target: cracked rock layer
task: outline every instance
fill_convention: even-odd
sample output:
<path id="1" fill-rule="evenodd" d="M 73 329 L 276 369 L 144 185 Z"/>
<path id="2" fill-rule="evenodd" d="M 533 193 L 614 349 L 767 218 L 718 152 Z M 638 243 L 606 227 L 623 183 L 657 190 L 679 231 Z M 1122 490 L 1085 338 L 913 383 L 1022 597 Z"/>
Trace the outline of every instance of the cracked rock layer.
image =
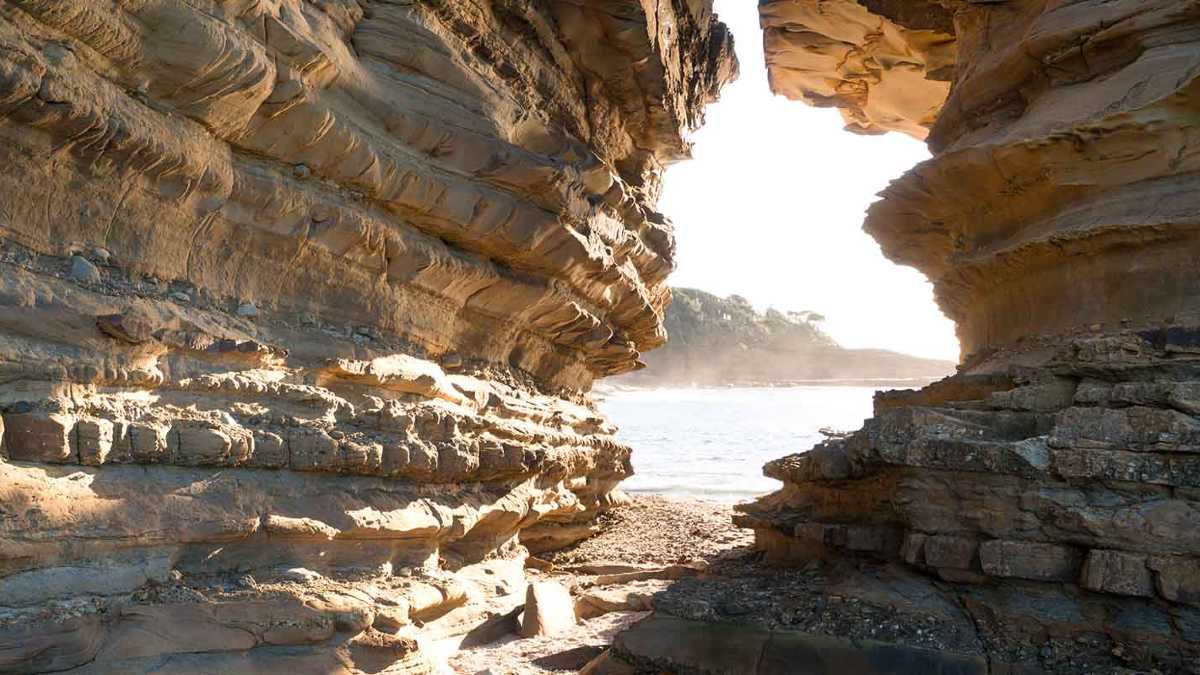
<path id="1" fill-rule="evenodd" d="M 955 321 L 964 354 L 959 374 L 922 390 L 877 395 L 874 417 L 862 430 L 768 465 L 765 472 L 783 482 L 783 489 L 745 508 L 738 520 L 755 530 L 760 547 L 779 560 L 875 558 L 919 572 L 966 610 L 993 671 L 1014 663 L 1065 672 L 1126 667 L 1192 673 L 1200 647 L 1193 518 L 1200 506 L 1193 464 L 1197 458 L 1195 389 L 1200 318 L 1196 189 L 1200 4 L 1174 1 L 1011 1 L 764 0 L 760 6 L 774 91 L 818 105 L 838 106 L 855 132 L 901 131 L 927 140 L 933 157 L 891 184 L 869 212 L 865 225 L 888 257 L 928 275 L 943 313 Z"/>
<path id="2" fill-rule="evenodd" d="M 585 395 L 594 379 L 638 368 L 640 353 L 661 344 L 674 246 L 671 224 L 655 210 L 662 167 L 689 154 L 684 132 L 701 124 L 703 108 L 736 73 L 731 37 L 705 2 L 568 1 L 175 0 L 13 0 L 0 6 L 0 478 L 0 671 L 128 672 L 153 666 L 196 671 L 420 671 L 430 667 L 416 641 L 466 631 L 491 596 L 518 594 L 522 535 L 546 548 L 586 536 L 588 519 L 620 497 L 612 488 L 630 472 L 628 452 Z"/>

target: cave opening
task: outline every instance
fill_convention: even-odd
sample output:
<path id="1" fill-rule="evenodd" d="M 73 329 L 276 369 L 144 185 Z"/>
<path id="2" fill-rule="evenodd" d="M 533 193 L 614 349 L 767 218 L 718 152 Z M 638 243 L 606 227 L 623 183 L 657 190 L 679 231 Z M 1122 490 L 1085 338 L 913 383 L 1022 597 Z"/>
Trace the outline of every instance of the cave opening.
<path id="1" fill-rule="evenodd" d="M 704 124 L 691 136 L 692 157 L 667 167 L 658 208 L 675 223 L 677 247 L 672 304 L 666 310 L 667 344 L 642 355 L 647 369 L 599 382 L 603 410 L 620 429 L 619 436 L 633 448 L 634 474 L 621 488 L 632 493 L 695 496 L 734 502 L 771 492 L 779 483 L 762 475 L 762 466 L 774 458 L 811 447 L 825 438 L 821 431 L 856 431 L 871 414 L 873 395 L 880 389 L 917 388 L 952 373 L 959 355 L 953 325 L 936 307 L 931 285 L 919 271 L 890 262 L 860 225 L 869 206 L 888 183 L 930 156 L 921 140 L 926 128 L 899 124 L 887 135 L 854 134 L 838 109 L 815 107 L 771 83 L 758 5 L 718 0 L 713 9 L 734 35 L 740 74 L 706 110 Z"/>
<path id="2" fill-rule="evenodd" d="M 730 31 L 707 0 L 5 0 L 0 2 L 0 672 L 473 672 L 655 664 L 660 672 L 1193 673 L 1200 656 L 1200 11 L 1195 0 L 764 0 L 718 7 L 743 35 L 744 76 L 698 134 L 694 164 L 685 138 L 738 69 Z M 917 390 L 910 371 L 888 393 L 860 370 L 836 370 L 852 351 L 853 361 L 892 373 L 922 361 L 871 347 L 953 358 L 953 338 L 922 336 L 929 292 L 915 273 L 885 266 L 869 236 L 889 260 L 923 272 L 962 346 L 952 375 Z M 597 403 L 595 384 L 683 371 L 684 384 L 700 399 L 668 415 L 654 406 L 664 387 L 626 399 L 649 434 L 635 453 Z M 662 443 L 661 477 L 704 476 L 708 493 L 729 500 L 782 487 L 739 505 L 628 498 L 631 456 Z M 730 350 L 705 341 L 704 320 L 722 327 Z M 806 441 L 794 432 L 796 409 L 810 414 Z M 785 360 L 783 342 L 801 340 L 806 353 Z M 692 383 L 790 386 L 690 389 Z M 661 201 L 663 167 L 676 163 Z"/>

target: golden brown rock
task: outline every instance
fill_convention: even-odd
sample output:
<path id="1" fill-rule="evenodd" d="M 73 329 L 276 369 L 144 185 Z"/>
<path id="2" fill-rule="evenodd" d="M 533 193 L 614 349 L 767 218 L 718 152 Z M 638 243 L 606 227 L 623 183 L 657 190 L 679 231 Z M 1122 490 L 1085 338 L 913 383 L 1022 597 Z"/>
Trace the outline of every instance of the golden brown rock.
<path id="1" fill-rule="evenodd" d="M 585 395 L 593 379 L 637 368 L 639 352 L 659 344 L 674 246 L 670 223 L 654 210 L 662 168 L 689 152 L 684 135 L 736 69 L 730 36 L 706 3 L 529 1 L 213 0 L 114 3 L 98 0 L 10 0 L 0 7 L 0 391 L 0 671 L 138 672 L 152 667 L 183 672 L 420 672 L 429 668 L 414 646 L 420 623 L 436 636 L 471 628 L 465 619 L 488 594 L 520 595 L 523 584 L 456 582 L 454 570 L 521 563 L 520 534 L 549 516 L 557 525 L 586 521 L 610 501 L 609 493 L 630 471 L 628 452 Z"/>
<path id="2" fill-rule="evenodd" d="M 957 49 L 951 12 L 934 2 L 874 2 L 854 0 L 774 0 L 759 3 L 771 86 L 775 93 L 822 107 L 839 107 L 850 131 L 869 134 L 899 131 L 924 139 L 933 125 L 949 93 Z M 875 11 L 877 5 L 885 5 L 890 11 Z"/>
<path id="3" fill-rule="evenodd" d="M 774 90 L 818 104 L 837 105 L 858 130 L 896 130 L 928 138 L 933 157 L 893 183 L 870 210 L 865 227 L 892 260 L 920 269 L 932 280 L 940 308 L 956 322 L 964 356 L 959 374 L 924 390 L 877 396 L 875 415 L 861 431 L 767 465 L 766 473 L 784 483 L 781 490 L 745 507 L 738 521 L 755 530 L 758 545 L 776 560 L 891 561 L 928 576 L 930 592 L 947 592 L 971 617 L 973 648 L 995 667 L 1038 668 L 1051 672 L 1110 672 L 1124 668 L 1191 673 L 1200 654 L 1200 621 L 1186 568 L 1200 560 L 1200 542 L 1191 523 L 1200 509 L 1200 432 L 1194 384 L 1200 377 L 1200 315 L 1196 192 L 1200 3 L 1169 0 L 1004 1 L 770 0 L 760 3 Z M 923 593 L 908 587 L 866 601 L 884 604 Z"/>

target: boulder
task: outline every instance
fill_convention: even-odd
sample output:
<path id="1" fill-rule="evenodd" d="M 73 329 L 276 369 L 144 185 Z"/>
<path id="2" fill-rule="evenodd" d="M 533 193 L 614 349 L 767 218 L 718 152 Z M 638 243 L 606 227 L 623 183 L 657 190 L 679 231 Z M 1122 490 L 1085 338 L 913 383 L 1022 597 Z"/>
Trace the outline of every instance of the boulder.
<path id="1" fill-rule="evenodd" d="M 574 602 L 568 590 L 559 583 L 548 581 L 530 583 L 527 589 L 525 607 L 521 622 L 521 635 L 527 637 L 560 635 L 572 630 L 577 624 Z"/>
<path id="2" fill-rule="evenodd" d="M 1091 590 L 1129 596 L 1151 597 L 1155 593 L 1151 572 L 1147 565 L 1147 555 L 1120 551 L 1094 549 L 1089 551 L 1084 565 L 1081 585 Z"/>

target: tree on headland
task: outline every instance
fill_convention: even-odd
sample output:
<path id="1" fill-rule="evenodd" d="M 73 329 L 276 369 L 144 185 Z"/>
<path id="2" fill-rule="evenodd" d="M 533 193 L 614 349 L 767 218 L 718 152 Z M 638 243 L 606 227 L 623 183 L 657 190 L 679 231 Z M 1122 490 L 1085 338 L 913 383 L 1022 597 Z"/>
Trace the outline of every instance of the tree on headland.
<path id="1" fill-rule="evenodd" d="M 795 323 L 801 323 L 813 325 L 825 322 L 827 318 L 822 314 L 808 309 L 803 311 L 788 311 L 787 315 Z"/>

